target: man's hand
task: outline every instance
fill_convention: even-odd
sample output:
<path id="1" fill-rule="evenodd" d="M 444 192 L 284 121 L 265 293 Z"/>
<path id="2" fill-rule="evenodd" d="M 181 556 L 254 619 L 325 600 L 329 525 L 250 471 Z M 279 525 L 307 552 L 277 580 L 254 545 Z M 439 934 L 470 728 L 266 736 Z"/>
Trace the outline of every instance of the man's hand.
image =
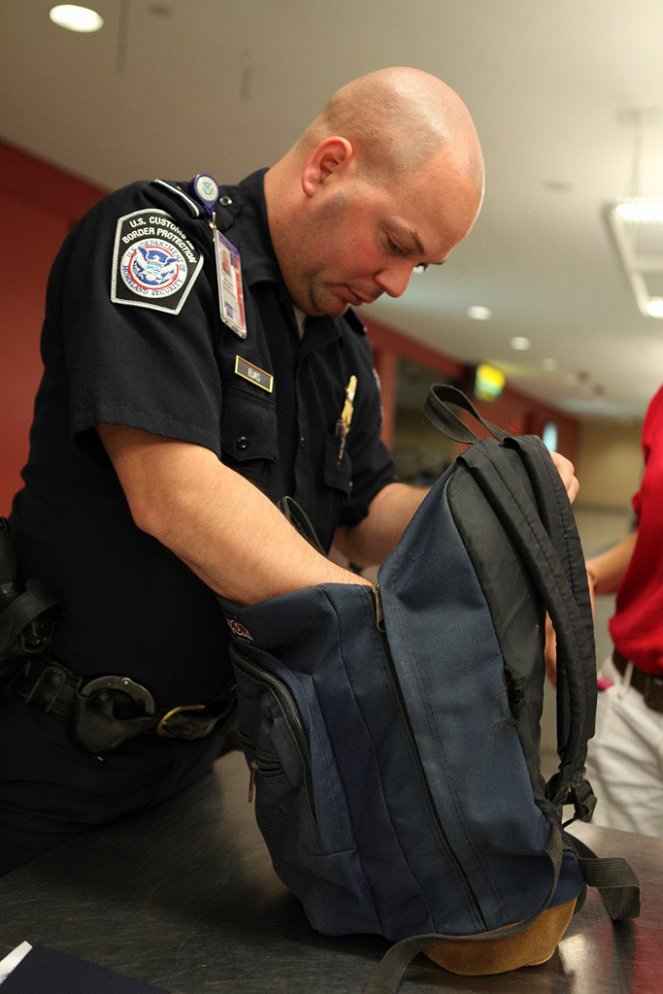
<path id="1" fill-rule="evenodd" d="M 568 495 L 570 502 L 574 501 L 579 489 L 579 482 L 575 476 L 574 466 L 567 458 L 556 452 L 550 452 L 551 458 L 561 477 Z"/>

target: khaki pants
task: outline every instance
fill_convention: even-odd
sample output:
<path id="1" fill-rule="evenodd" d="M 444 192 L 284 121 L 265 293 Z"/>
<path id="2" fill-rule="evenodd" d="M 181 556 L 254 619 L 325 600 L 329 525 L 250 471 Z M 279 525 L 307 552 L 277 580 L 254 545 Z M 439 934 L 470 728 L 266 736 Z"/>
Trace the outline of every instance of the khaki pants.
<path id="1" fill-rule="evenodd" d="M 593 820 L 598 825 L 663 838 L 663 714 L 647 708 L 641 693 L 630 686 L 630 665 L 622 677 L 609 658 L 600 669 L 600 676 L 612 682 L 610 689 L 599 691 L 596 734 L 589 744 L 587 774 L 598 800 Z"/>

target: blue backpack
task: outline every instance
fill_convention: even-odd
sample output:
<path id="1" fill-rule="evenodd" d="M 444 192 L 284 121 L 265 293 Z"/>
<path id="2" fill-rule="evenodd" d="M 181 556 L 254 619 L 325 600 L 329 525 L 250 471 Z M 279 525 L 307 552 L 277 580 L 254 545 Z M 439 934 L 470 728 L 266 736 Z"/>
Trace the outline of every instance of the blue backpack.
<path id="1" fill-rule="evenodd" d="M 440 430 L 470 447 L 438 478 L 379 572 L 375 588 L 325 583 L 243 608 L 220 598 L 232 635 L 231 653 L 239 698 L 239 730 L 255 789 L 255 813 L 278 876 L 300 900 L 312 927 L 324 934 L 375 933 L 394 942 L 365 988 L 366 994 L 395 992 L 408 962 L 421 950 L 449 971 L 462 974 L 498 973 L 550 959 L 589 883 L 598 887 L 613 919 L 639 914 L 639 887 L 623 859 L 600 860 L 562 829 L 562 807 L 573 804 L 572 817 L 590 821 L 594 799 L 583 772 L 588 741 L 594 730 L 596 679 L 593 624 L 582 551 L 566 491 L 546 449 L 535 436 L 511 437 L 482 419 L 460 391 L 439 385 L 431 388 L 424 412 Z M 544 625 L 546 611 L 553 621 L 557 642 L 557 717 L 559 769 L 546 785 L 540 770 L 540 726 L 545 678 Z M 450 403 L 470 411 L 494 436 L 481 441 L 450 408 Z M 305 516 L 294 513 L 293 524 L 305 531 Z"/>

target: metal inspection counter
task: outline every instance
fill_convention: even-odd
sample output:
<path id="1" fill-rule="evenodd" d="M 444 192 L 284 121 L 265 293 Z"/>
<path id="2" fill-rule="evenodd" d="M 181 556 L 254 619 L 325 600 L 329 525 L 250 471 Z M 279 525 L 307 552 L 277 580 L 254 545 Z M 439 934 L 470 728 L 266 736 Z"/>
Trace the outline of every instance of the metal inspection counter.
<path id="1" fill-rule="evenodd" d="M 247 797 L 249 774 L 242 754 L 230 753 L 216 762 L 214 773 L 178 798 L 158 808 L 83 835 L 0 878 L 0 958 L 23 941 L 65 952 L 150 984 L 170 994 L 359 994 L 389 944 L 376 937 L 325 938 L 312 931 L 298 902 L 276 878 Z M 585 907 L 573 921 L 555 957 L 543 965 L 493 977 L 459 977 L 444 972 L 421 955 L 411 964 L 401 986 L 401 994 L 448 994 L 452 992 L 507 994 L 659 994 L 663 989 L 663 841 L 582 824 L 572 829 L 601 856 L 624 856 L 639 877 L 642 889 L 642 918 L 613 926 L 596 892 L 590 889 Z"/>

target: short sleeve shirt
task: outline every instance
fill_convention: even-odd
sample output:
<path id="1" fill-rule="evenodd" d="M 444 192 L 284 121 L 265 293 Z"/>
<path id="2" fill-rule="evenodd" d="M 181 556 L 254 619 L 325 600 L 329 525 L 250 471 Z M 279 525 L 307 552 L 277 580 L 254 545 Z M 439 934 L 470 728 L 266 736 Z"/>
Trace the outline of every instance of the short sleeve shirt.
<path id="1" fill-rule="evenodd" d="M 301 338 L 270 240 L 261 171 L 220 193 L 214 222 L 240 255 L 247 335 L 241 339 L 221 318 L 211 223 L 188 183 L 138 182 L 103 199 L 72 231 L 55 262 L 49 284 L 42 348 L 45 370 L 37 400 L 24 488 L 16 498 L 12 519 L 25 572 L 38 577 L 60 595 L 66 610 L 53 647 L 62 660 L 83 673 L 122 672 L 148 683 L 162 706 L 210 700 L 228 678 L 225 623 L 211 591 L 165 548 L 134 526 L 116 476 L 94 429 L 98 423 L 121 424 L 208 448 L 275 501 L 288 494 L 304 508 L 327 549 L 337 524 L 361 521 L 373 496 L 396 476 L 391 458 L 380 440 L 380 398 L 364 329 L 356 315 L 309 320 Z M 337 428 L 349 382 L 357 380 L 351 429 L 343 446 Z"/>
<path id="2" fill-rule="evenodd" d="M 616 612 L 609 622 L 611 635 L 616 647 L 624 657 L 632 661 L 645 672 L 663 677 L 663 526 L 663 387 L 650 402 L 642 428 L 642 446 L 645 468 L 639 489 L 632 501 L 638 525 L 638 536 L 629 565 L 618 590 L 616 601 Z"/>

